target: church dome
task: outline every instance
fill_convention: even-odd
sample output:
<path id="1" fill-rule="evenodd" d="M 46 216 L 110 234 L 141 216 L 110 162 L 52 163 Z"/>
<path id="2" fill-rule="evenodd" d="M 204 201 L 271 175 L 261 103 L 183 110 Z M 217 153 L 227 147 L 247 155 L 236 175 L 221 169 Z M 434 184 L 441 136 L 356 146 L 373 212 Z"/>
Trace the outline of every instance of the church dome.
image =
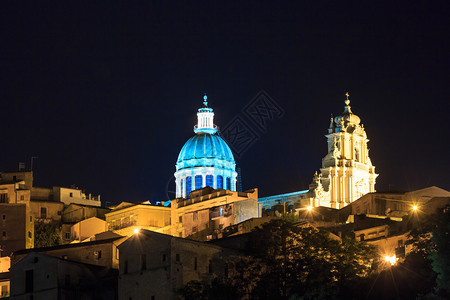
<path id="1" fill-rule="evenodd" d="M 348 92 L 347 95 L 347 99 L 345 102 L 346 105 L 343 113 L 337 116 L 334 120 L 338 127 L 346 127 L 349 125 L 359 125 L 360 123 L 360 118 L 356 115 L 352 113 L 350 105 L 350 101 L 348 98 Z"/>
<path id="2" fill-rule="evenodd" d="M 234 158 L 231 150 L 224 140 L 217 134 L 212 134 L 204 132 L 198 132 L 197 134 L 188 140 L 182 148 L 177 159 L 176 168 L 178 170 L 190 167 L 205 167 L 228 168 L 232 168 L 235 164 Z"/>
<path id="3" fill-rule="evenodd" d="M 195 135 L 186 142 L 180 152 L 176 164 L 176 171 L 174 175 L 176 183 L 176 197 L 189 197 L 191 191 L 209 186 L 215 189 L 224 189 L 236 191 L 237 174 L 235 161 L 231 150 L 227 144 L 218 133 L 218 127 L 213 123 L 214 113 L 212 108 L 208 107 L 207 95 L 204 95 L 204 106 L 198 109 L 197 116 L 198 121 L 194 128 Z"/>

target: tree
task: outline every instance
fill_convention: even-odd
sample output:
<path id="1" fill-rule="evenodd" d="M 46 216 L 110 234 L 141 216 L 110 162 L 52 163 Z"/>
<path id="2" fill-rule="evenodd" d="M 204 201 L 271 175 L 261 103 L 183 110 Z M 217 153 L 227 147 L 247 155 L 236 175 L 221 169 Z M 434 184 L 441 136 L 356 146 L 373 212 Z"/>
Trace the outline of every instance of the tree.
<path id="1" fill-rule="evenodd" d="M 228 286 L 229 290 L 236 291 L 236 298 L 247 297 L 254 299 L 276 299 L 301 298 L 330 299 L 339 297 L 340 293 L 344 291 L 343 286 L 351 286 L 352 282 L 368 275 L 371 271 L 377 256 L 376 251 L 372 246 L 346 238 L 342 242 L 330 238 L 328 233 L 317 229 L 306 224 L 293 224 L 285 220 L 277 219 L 266 224 L 250 233 L 248 242 L 245 252 L 246 256 L 236 263 L 231 278 L 221 281 L 221 285 L 216 284 L 216 286 Z M 206 289 L 214 290 L 214 285 L 207 285 Z"/>
<path id="2" fill-rule="evenodd" d="M 54 246 L 62 244 L 61 226 L 57 223 L 53 222 L 48 223 L 41 221 L 35 221 L 35 232 L 34 247 L 36 248 Z"/>

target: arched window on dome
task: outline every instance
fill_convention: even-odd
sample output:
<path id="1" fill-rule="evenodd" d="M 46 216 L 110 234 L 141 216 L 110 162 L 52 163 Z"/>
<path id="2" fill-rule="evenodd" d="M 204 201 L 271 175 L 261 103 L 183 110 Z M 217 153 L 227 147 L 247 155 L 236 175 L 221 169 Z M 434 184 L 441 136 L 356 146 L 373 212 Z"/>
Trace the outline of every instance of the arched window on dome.
<path id="1" fill-rule="evenodd" d="M 208 186 L 213 187 L 214 180 L 213 179 L 213 175 L 206 175 L 206 185 L 204 186 Z"/>
<path id="2" fill-rule="evenodd" d="M 227 177 L 226 180 L 226 188 L 227 190 L 231 190 L 231 181 L 229 177 Z"/>
<path id="3" fill-rule="evenodd" d="M 223 189 L 223 176 L 219 175 L 216 178 L 217 181 L 216 186 L 217 189 Z"/>
<path id="4" fill-rule="evenodd" d="M 196 175 L 195 178 L 195 189 L 199 189 L 203 187 L 203 180 L 202 175 Z"/>
<path id="5" fill-rule="evenodd" d="M 192 189 L 192 179 L 189 175 L 187 178 L 186 176 L 186 197 L 189 198 L 189 194 Z"/>

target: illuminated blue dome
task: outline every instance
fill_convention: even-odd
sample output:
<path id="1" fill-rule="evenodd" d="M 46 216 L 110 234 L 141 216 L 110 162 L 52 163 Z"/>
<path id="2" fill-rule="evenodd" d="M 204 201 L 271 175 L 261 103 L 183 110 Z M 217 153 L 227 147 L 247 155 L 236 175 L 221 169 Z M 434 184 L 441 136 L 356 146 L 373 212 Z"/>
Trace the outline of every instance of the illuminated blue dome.
<path id="1" fill-rule="evenodd" d="M 189 167 L 199 167 L 201 166 L 206 167 L 229 168 L 234 168 L 235 164 L 234 158 L 231 150 L 224 140 L 217 134 L 202 133 L 197 134 L 186 142 L 179 154 L 176 166 L 177 170 Z"/>
<path id="2" fill-rule="evenodd" d="M 200 108 L 197 113 L 198 123 L 194 128 L 196 135 L 188 140 L 180 151 L 176 164 L 176 170 L 175 174 L 176 182 L 176 197 L 189 197 L 189 193 L 194 190 L 208 186 L 218 189 L 226 189 L 236 191 L 236 186 L 237 174 L 235 170 L 236 166 L 232 152 L 230 148 L 218 133 L 217 126 L 213 124 L 214 111 L 208 105 L 206 94 L 203 101 L 204 107 Z"/>

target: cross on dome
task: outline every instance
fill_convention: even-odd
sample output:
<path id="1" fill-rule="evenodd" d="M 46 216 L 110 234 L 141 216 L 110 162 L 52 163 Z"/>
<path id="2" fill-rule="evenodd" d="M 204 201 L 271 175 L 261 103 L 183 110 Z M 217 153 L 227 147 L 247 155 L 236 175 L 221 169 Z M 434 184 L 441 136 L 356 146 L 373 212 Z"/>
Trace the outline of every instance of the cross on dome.
<path id="1" fill-rule="evenodd" d="M 203 103 L 205 106 L 206 108 L 208 105 L 206 92 L 203 98 L 204 99 Z"/>
<path id="2" fill-rule="evenodd" d="M 350 102 L 349 97 L 349 93 L 348 92 L 345 94 L 347 98 L 346 99 L 345 104 L 348 106 Z"/>

